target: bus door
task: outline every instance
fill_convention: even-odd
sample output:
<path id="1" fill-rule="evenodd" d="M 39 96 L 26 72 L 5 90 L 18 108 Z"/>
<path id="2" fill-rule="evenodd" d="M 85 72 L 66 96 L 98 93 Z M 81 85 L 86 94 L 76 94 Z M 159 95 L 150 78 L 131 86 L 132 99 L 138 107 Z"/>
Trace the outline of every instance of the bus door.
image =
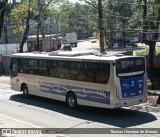
<path id="1" fill-rule="evenodd" d="M 10 67 L 9 65 L 10 71 L 10 76 L 12 84 L 11 85 L 15 87 L 15 88 L 11 87 L 14 89 L 16 88 L 19 87 L 19 83 L 18 72 L 18 58 L 11 58 L 10 63 Z"/>
<path id="2" fill-rule="evenodd" d="M 145 81 L 145 59 L 143 58 L 126 58 L 124 59 L 120 59 L 116 61 L 115 66 L 116 67 L 115 80 L 116 91 L 117 97 L 126 98 L 128 98 L 141 95 L 144 93 L 145 87 L 144 89 Z"/>

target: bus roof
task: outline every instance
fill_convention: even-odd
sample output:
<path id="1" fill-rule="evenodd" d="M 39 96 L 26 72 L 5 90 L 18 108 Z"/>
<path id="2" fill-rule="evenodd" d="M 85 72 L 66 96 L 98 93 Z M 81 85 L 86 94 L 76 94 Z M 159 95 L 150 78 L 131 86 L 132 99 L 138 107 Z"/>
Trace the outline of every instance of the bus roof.
<path id="1" fill-rule="evenodd" d="M 62 60 L 79 61 L 86 60 L 99 61 L 101 62 L 105 61 L 109 61 L 113 62 L 113 61 L 121 58 L 132 57 L 134 56 L 125 56 L 121 54 L 114 55 L 102 54 L 96 54 L 92 52 L 86 51 L 82 52 L 76 51 L 54 51 L 52 52 L 40 52 L 26 53 L 28 52 L 24 53 L 20 53 L 12 54 L 11 57 L 26 58 L 31 58 L 35 59 L 33 58 L 40 59 L 50 59 Z"/>

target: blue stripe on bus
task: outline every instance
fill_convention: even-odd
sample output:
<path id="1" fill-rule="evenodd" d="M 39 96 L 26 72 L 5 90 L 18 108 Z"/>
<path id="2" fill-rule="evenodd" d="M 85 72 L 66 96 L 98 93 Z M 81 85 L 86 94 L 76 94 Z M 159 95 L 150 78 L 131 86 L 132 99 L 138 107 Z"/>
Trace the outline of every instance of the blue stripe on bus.
<path id="1" fill-rule="evenodd" d="M 110 104 L 110 92 L 108 91 L 97 90 L 88 88 L 82 88 L 73 86 L 65 85 L 60 85 L 52 83 L 44 82 L 40 82 L 39 89 L 40 87 L 40 91 L 47 93 L 49 93 L 59 95 L 66 96 L 67 92 L 71 90 L 71 91 L 75 91 L 73 92 L 75 93 L 77 98 L 80 99 L 88 101 L 97 102 L 97 103 Z"/>

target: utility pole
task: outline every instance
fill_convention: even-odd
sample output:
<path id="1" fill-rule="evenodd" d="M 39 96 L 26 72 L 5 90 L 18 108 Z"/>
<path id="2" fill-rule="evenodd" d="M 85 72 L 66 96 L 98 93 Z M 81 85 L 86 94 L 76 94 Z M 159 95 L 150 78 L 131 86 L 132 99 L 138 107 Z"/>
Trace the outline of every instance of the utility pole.
<path id="1" fill-rule="evenodd" d="M 42 48 L 44 52 L 47 52 L 47 47 L 45 41 L 45 30 L 44 17 L 44 9 L 43 8 L 45 4 L 45 0 L 38 0 L 38 3 L 37 3 L 39 7 L 40 23 L 40 27 L 42 38 Z"/>
<path id="2" fill-rule="evenodd" d="M 98 0 L 98 8 L 99 22 L 99 26 L 100 40 L 100 51 L 102 54 L 105 50 L 104 49 L 104 31 L 103 20 L 103 16 L 102 5 L 102 1 L 100 0 Z"/>

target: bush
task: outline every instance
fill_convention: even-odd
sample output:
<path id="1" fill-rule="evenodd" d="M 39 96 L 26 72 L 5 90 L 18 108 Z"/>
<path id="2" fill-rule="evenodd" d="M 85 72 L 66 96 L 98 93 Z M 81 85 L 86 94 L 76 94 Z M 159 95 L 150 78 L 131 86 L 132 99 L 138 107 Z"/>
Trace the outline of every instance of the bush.
<path id="1" fill-rule="evenodd" d="M 148 83 L 148 89 L 153 90 L 160 90 L 160 81 L 158 80 L 156 79 L 158 78 L 153 78 L 155 79 L 148 80 L 147 85 Z"/>
<path id="2" fill-rule="evenodd" d="M 159 90 L 160 88 L 160 81 L 156 82 L 153 82 L 151 85 L 151 89 L 154 90 Z"/>
<path id="3" fill-rule="evenodd" d="M 136 55 L 141 56 L 145 56 L 149 54 L 149 49 L 144 49 L 146 50 L 140 50 L 135 52 Z M 160 48 L 157 48 L 156 51 L 156 55 L 160 55 Z"/>
<path id="4" fill-rule="evenodd" d="M 136 54 L 136 55 L 140 56 L 144 56 L 149 54 L 149 50 L 147 49 L 143 50 L 140 50 L 135 52 Z"/>

